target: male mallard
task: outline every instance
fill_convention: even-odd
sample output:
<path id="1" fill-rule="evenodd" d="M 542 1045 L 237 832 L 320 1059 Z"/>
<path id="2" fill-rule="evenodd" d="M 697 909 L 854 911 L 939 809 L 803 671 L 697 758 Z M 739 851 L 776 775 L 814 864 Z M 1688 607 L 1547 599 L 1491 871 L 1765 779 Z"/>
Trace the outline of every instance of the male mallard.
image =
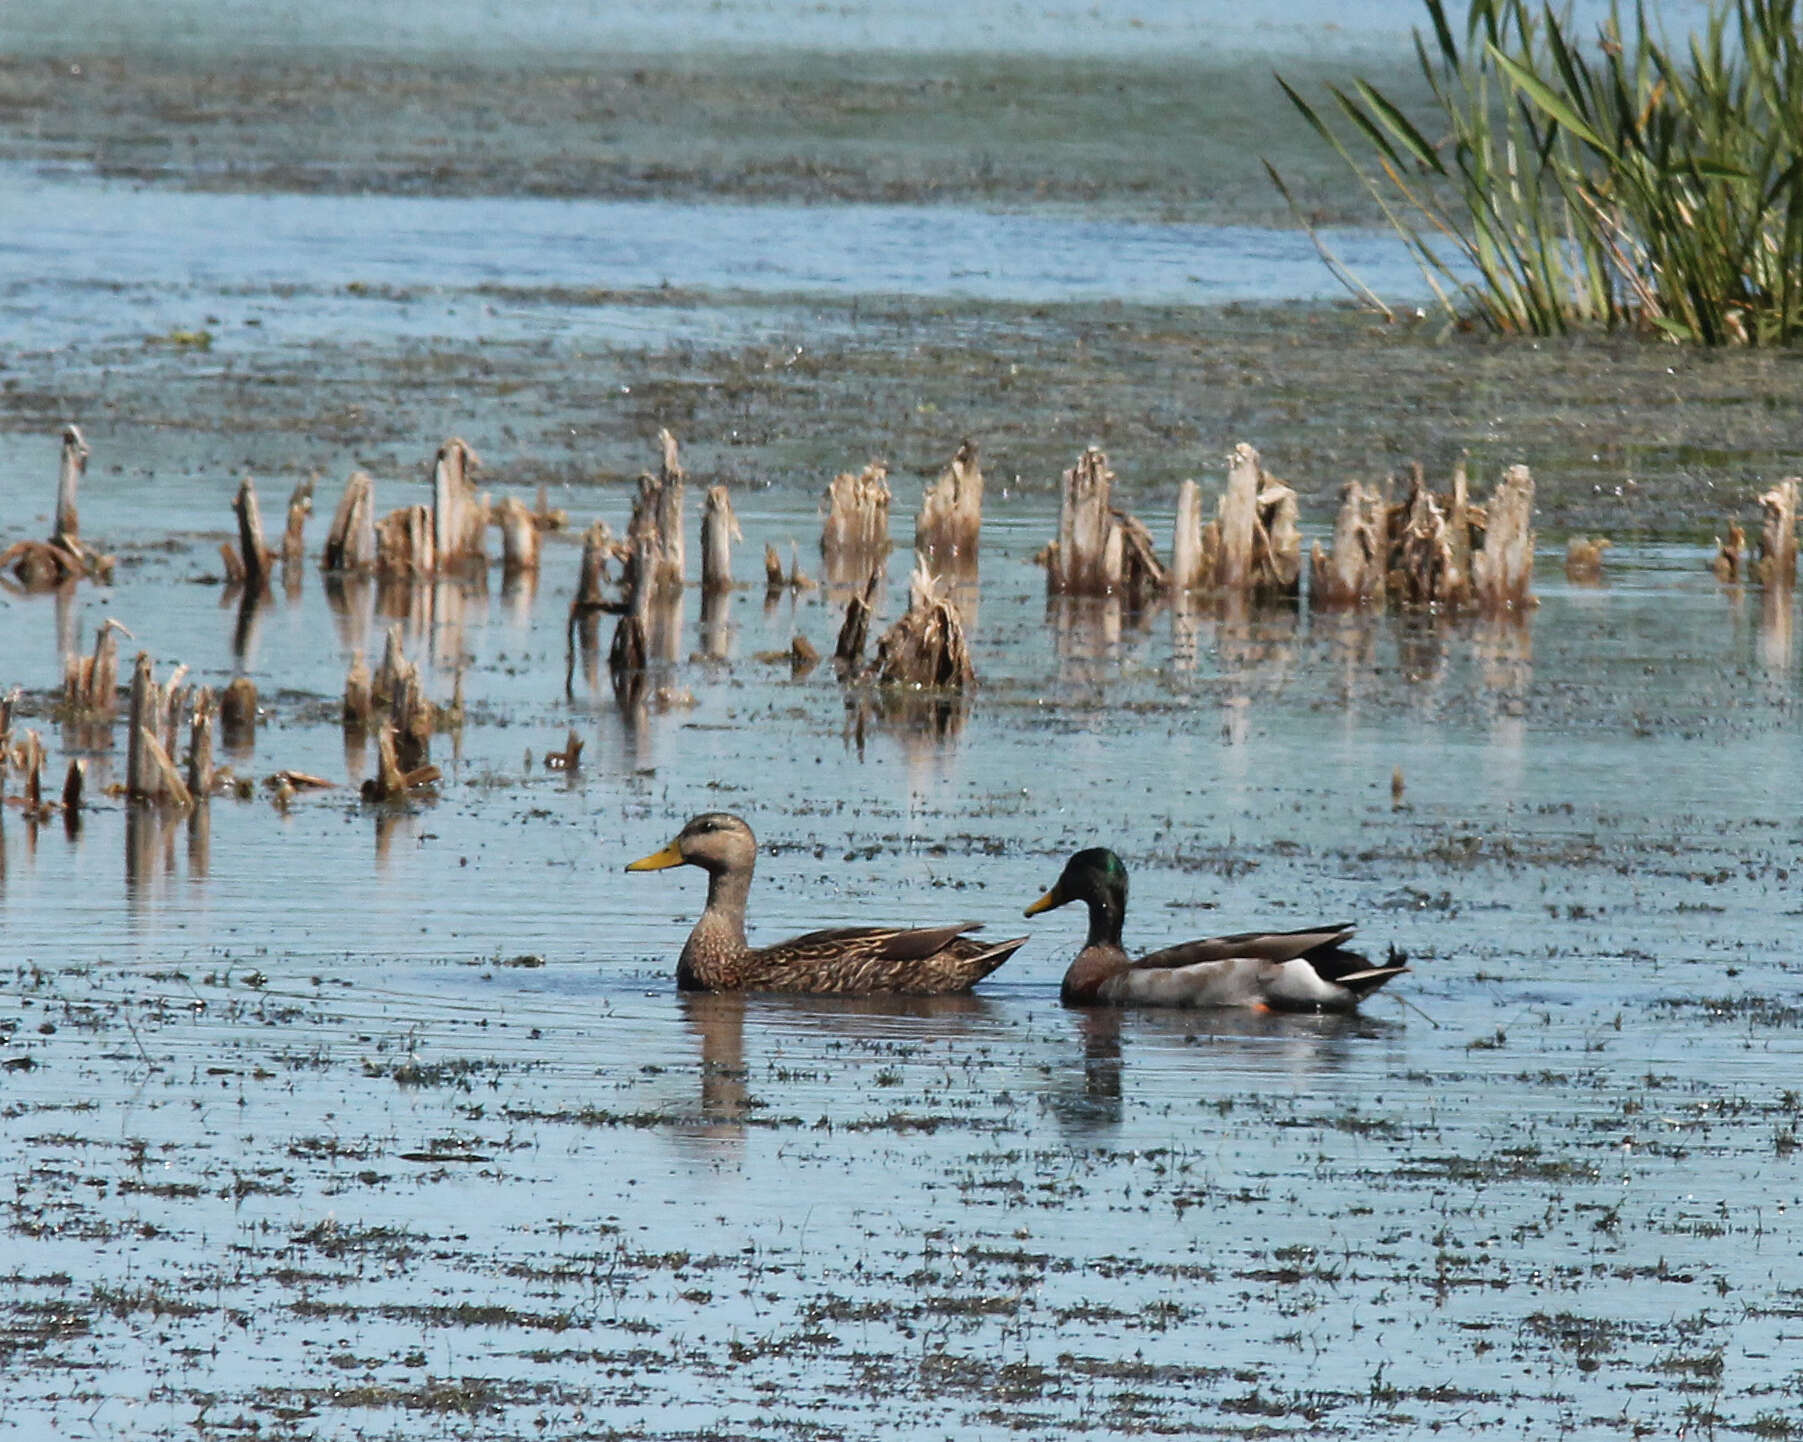
<path id="1" fill-rule="evenodd" d="M 1248 933 L 1188 941 L 1132 960 L 1120 943 L 1127 893 L 1127 872 L 1117 856 L 1106 848 L 1093 848 L 1073 854 L 1053 888 L 1024 911 L 1028 917 L 1078 899 L 1089 906 L 1089 937 L 1064 976 L 1061 995 L 1065 1005 L 1123 1005 L 1191 1007 L 1249 1007 L 1288 1011 L 1351 1011 L 1365 995 L 1408 969 L 1401 954 L 1392 950 L 1388 965 L 1373 967 L 1364 956 L 1343 948 L 1354 927 L 1337 925 L 1280 933 Z"/>
<path id="2" fill-rule="evenodd" d="M 701 867 L 709 876 L 707 903 L 682 950 L 677 969 L 677 985 L 684 990 L 862 994 L 881 993 L 930 994 L 965 991 L 1000 965 L 1027 940 L 1026 936 L 988 945 L 964 934 L 977 928 L 973 922 L 929 928 L 855 927 L 815 931 L 768 947 L 750 948 L 745 937 L 746 902 L 756 856 L 756 840 L 749 826 L 735 814 L 711 813 L 693 817 L 666 847 L 627 865 L 627 871 L 658 870 L 685 864 Z"/>

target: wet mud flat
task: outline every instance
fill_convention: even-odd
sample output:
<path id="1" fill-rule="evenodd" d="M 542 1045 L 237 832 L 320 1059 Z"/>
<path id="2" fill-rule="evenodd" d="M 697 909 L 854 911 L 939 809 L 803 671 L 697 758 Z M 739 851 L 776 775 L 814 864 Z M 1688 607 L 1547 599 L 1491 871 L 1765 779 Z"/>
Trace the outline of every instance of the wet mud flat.
<path id="1" fill-rule="evenodd" d="M 962 437 L 977 438 L 997 490 L 990 509 L 1046 500 L 1085 443 L 1107 449 L 1124 504 L 1143 514 L 1167 513 L 1185 476 L 1218 495 L 1233 442 L 1250 437 L 1270 468 L 1298 490 L 1305 522 L 1328 528 L 1345 480 L 1375 481 L 1418 460 L 1440 477 L 1464 454 L 1481 489 L 1516 460 L 1535 471 L 1540 533 L 1708 543 L 1733 518 L 1755 525 L 1758 494 L 1777 477 L 1803 470 L 1803 448 L 1788 420 L 1798 362 L 1784 353 L 1701 355 L 1634 341 L 1501 342 L 1319 306 L 1137 307 L 1116 302 L 1032 305 L 892 296 L 841 297 L 659 287 L 590 291 L 565 287 L 372 285 L 350 275 L 337 284 L 106 297 L 94 337 L 14 355 L 0 379 L 0 427 L 20 438 L 0 461 L 0 475 L 15 495 L 47 495 L 48 438 L 73 414 L 103 450 L 89 498 L 99 528 L 116 530 L 115 499 L 150 495 L 179 527 L 204 526 L 231 473 L 248 471 L 276 495 L 314 473 L 335 488 L 353 465 L 368 469 L 391 496 L 410 486 L 428 436 L 475 436 L 487 485 L 528 491 L 542 481 L 572 514 L 620 514 L 660 426 L 676 431 L 695 474 L 788 499 L 805 515 L 830 476 L 879 455 L 912 487 L 937 474 Z M 153 307 L 156 330 L 134 329 L 133 308 Z M 5 533 L 29 533 L 22 514 Z"/>
<path id="2" fill-rule="evenodd" d="M 102 43 L 73 41 L 49 55 L 13 55 L 0 63 L 0 159 L 40 166 L 82 166 L 111 179 L 224 190 L 459 195 L 928 203 L 1094 207 L 1140 215 L 1283 224 L 1288 209 L 1255 162 L 1261 150 L 1299 170 L 1297 195 L 1327 224 L 1374 220 L 1370 206 L 1322 183 L 1302 125 L 1261 65 L 1082 58 L 761 53 L 580 55 L 507 53 L 417 57 L 341 52 L 108 54 Z M 1311 89 L 1324 72 L 1320 61 L 1299 58 L 1286 70 Z"/>

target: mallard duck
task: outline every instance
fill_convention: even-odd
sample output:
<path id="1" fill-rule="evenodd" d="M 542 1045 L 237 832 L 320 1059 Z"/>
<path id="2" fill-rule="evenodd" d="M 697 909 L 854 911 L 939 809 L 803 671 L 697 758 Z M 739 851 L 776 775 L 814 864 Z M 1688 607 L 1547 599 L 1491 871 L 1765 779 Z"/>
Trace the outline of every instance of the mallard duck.
<path id="1" fill-rule="evenodd" d="M 1089 937 L 1064 976 L 1061 994 L 1065 1005 L 1244 1007 L 1304 1012 L 1353 1010 L 1365 995 L 1407 970 L 1406 958 L 1393 950 L 1386 965 L 1372 966 L 1364 956 L 1343 947 L 1355 928 L 1342 924 L 1278 933 L 1248 933 L 1194 940 L 1149 953 L 1133 961 L 1121 943 L 1128 875 L 1116 854 L 1102 847 L 1073 854 L 1054 887 L 1024 911 L 1029 917 L 1079 899 L 1088 905 Z"/>
<path id="2" fill-rule="evenodd" d="M 768 991 L 831 994 L 932 994 L 965 991 L 1000 965 L 1027 940 L 1025 936 L 989 945 L 966 934 L 978 928 L 973 922 L 927 928 L 853 927 L 815 931 L 766 947 L 750 948 L 745 935 L 746 902 L 756 857 L 756 839 L 744 819 L 726 812 L 694 816 L 667 846 L 626 866 L 627 871 L 658 870 L 685 864 L 701 867 L 709 877 L 707 902 L 680 955 L 676 980 L 681 989 L 703 991 Z"/>

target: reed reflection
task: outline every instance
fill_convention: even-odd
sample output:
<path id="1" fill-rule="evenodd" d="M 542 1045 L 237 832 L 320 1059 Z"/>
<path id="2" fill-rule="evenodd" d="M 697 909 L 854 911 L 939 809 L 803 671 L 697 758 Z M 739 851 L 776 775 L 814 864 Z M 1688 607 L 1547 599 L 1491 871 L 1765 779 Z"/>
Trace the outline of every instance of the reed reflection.
<path id="1" fill-rule="evenodd" d="M 260 635 L 263 607 L 269 596 L 268 590 L 246 587 L 228 587 L 220 605 L 226 605 L 235 597 L 237 602 L 231 646 L 233 658 L 241 670 L 253 665 Z"/>
<path id="2" fill-rule="evenodd" d="M 210 871 L 210 829 L 211 817 L 209 800 L 203 796 L 197 799 L 188 815 L 188 873 L 191 880 L 206 880 Z"/>
<path id="3" fill-rule="evenodd" d="M 350 654 L 370 651 L 370 637 L 374 621 L 375 583 L 369 574 L 322 570 L 320 574 L 322 590 L 337 636 L 341 653 Z"/>
<path id="4" fill-rule="evenodd" d="M 1773 676 L 1789 676 L 1793 666 L 1794 644 L 1794 616 L 1793 595 L 1790 586 L 1769 585 L 1762 591 L 1758 651 L 1761 663 Z"/>
<path id="5" fill-rule="evenodd" d="M 700 656 L 711 663 L 730 660 L 735 629 L 730 619 L 731 592 L 724 590 L 705 591 L 701 599 L 698 639 Z"/>
<path id="6" fill-rule="evenodd" d="M 187 813 L 185 808 L 153 803 L 128 802 L 125 808 L 125 889 L 129 912 L 136 918 L 147 914 L 162 879 L 174 875 L 176 868 L 176 835 Z"/>
<path id="7" fill-rule="evenodd" d="M 1062 683 L 1097 687 L 1116 679 L 1123 624 L 1123 601 L 1116 595 L 1094 597 L 1049 593 L 1046 599 L 1046 619 L 1052 628 L 1058 680 Z"/>
<path id="8" fill-rule="evenodd" d="M 502 613 L 509 625 L 517 631 L 524 632 L 530 628 L 531 615 L 539 588 L 540 572 L 536 565 L 529 568 L 514 568 L 504 571 L 500 594 L 500 605 Z"/>

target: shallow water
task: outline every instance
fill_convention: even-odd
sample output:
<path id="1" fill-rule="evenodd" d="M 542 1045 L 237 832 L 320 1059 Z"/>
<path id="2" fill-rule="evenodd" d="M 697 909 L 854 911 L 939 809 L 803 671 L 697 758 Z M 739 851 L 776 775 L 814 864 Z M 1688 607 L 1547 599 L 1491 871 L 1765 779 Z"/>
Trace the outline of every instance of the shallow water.
<path id="1" fill-rule="evenodd" d="M 415 595 L 403 630 L 440 698 L 461 655 L 470 717 L 434 750 L 449 776 L 435 803 L 367 809 L 339 791 L 209 805 L 208 834 L 97 798 L 76 837 L 7 820 L 2 906 L 14 955 L 7 1105 L 20 1150 L 11 1325 L 35 1366 L 12 1387 L 9 1417 L 75 1433 L 154 1435 L 232 1414 L 324 1435 L 404 1433 L 424 1413 L 455 1435 L 553 1428 L 935 1435 L 1016 1416 L 1044 1436 L 1154 1424 L 1232 1436 L 1249 1416 L 1303 1434 L 1361 1435 L 1432 1423 L 1503 1432 L 1671 1430 L 1698 1409 L 1749 1420 L 1792 1405 L 1797 1010 L 1787 881 L 1800 836 L 1767 802 L 1794 780 L 1794 657 L 1780 618 L 1715 583 L 1683 547 L 1615 557 L 1608 589 L 1571 588 L 1549 563 L 1528 625 L 1283 615 L 1126 618 L 1105 604 L 1049 611 L 1028 556 L 1054 520 L 1040 503 L 991 518 L 974 626 L 981 690 L 944 740 L 907 715 L 857 726 L 837 681 L 755 659 L 800 632 L 827 650 L 838 620 L 819 592 L 773 604 L 742 590 L 705 641 L 690 610 L 659 679 L 694 703 L 621 713 L 602 679 L 562 697 L 562 636 L 574 551 L 557 550 L 536 597 Z M 667 977 L 701 879 L 619 873 L 696 809 L 742 809 L 764 839 L 755 934 L 858 919 L 970 916 L 1035 939 L 974 998 L 927 1004 L 681 999 Z M 1073 848 L 1100 839 L 1120 849 L 1133 873 L 1132 938 L 1354 916 L 1369 944 L 1409 949 L 1416 969 L 1354 1020 L 1066 1014 L 1055 991 L 1079 918 L 1017 919 Z M 268 718 L 241 773 L 291 766 L 356 780 L 331 704 L 351 646 L 377 633 L 369 611 L 334 611 L 316 575 L 266 604 L 241 663 L 218 587 L 180 583 L 206 556 L 181 540 L 71 608 L 84 637 L 102 613 L 133 617 L 145 644 L 216 682 L 241 665 L 261 682 Z M 56 600 L 14 601 L 25 679 L 55 674 Z M 747 540 L 807 532 L 798 510 L 747 506 Z M 529 765 L 573 726 L 588 744 L 576 777 Z"/>
<path id="2" fill-rule="evenodd" d="M 83 534 L 119 555 L 114 581 L 58 596 L 0 592 L 0 676 L 61 767 L 86 757 L 89 804 L 73 832 L 0 808 L 0 1081 L 13 1183 L 0 1278 L 0 1435 L 90 1437 L 1084 1436 L 1789 1435 L 1802 1404 L 1797 914 L 1795 606 L 1711 579 L 1705 525 L 1791 462 L 1788 361 L 1603 345 L 1512 349 L 1435 335 L 1368 337 L 1339 315 L 1195 312 L 1198 300 L 1328 295 L 1295 235 L 960 209 L 213 194 L 108 185 L 59 168 L 7 174 L 5 201 L 41 221 L 2 239 L 1 543 L 47 534 L 56 422 L 80 419 L 97 448 L 82 494 Z M 537 586 L 328 587 L 311 563 L 249 609 L 217 580 L 236 475 L 254 468 L 272 526 L 289 484 L 320 469 L 309 552 L 352 465 L 376 469 L 382 509 L 422 496 L 421 464 L 448 428 L 485 454 L 481 483 L 624 526 L 632 476 L 658 424 L 677 427 L 695 480 L 733 484 L 748 576 L 765 541 L 818 574 L 816 496 L 830 469 L 877 449 L 896 458 L 893 533 L 905 541 L 921 478 L 966 431 L 993 461 L 979 584 L 961 589 L 980 686 L 952 709 L 861 693 L 785 659 L 797 633 L 830 655 L 844 592 L 737 590 L 706 617 L 692 593 L 654 627 L 652 694 L 621 707 L 598 659 L 564 669 L 576 541 L 552 535 Z M 1087 438 L 1109 444 L 1131 504 L 1165 543 L 1172 480 L 1249 434 L 1300 484 L 1309 535 L 1325 535 L 1336 478 L 1382 463 L 1374 431 L 1439 460 L 1466 446 L 1534 461 L 1546 516 L 1615 532 L 1603 587 L 1571 585 L 1549 525 L 1530 617 L 1515 621 L 1048 604 L 1032 556 L 1056 528 L 1051 478 Z M 1130 943 L 1351 917 L 1374 955 L 1398 945 L 1414 967 L 1350 1019 L 1068 1013 L 1056 993 L 1082 919 L 1020 916 L 1076 847 L 1113 845 L 1131 869 Z M 902 1002 L 678 997 L 669 972 L 703 892 L 696 873 L 622 874 L 694 811 L 741 810 L 762 839 L 753 938 L 844 922 L 973 920 L 1031 941 L 972 998 Z M 157 660 L 212 685 L 251 675 L 265 711 L 253 748 L 215 755 L 254 785 L 190 818 L 125 808 L 121 728 L 66 727 L 53 712 L 63 659 L 111 615 Z M 443 785 L 404 807 L 355 800 L 371 757 L 337 722 L 345 668 L 395 625 L 440 702 L 463 676 L 464 722 L 433 739 Z M 974 5 L 947 22 L 950 37 L 1006 26 L 1016 47 L 1165 47 L 1218 12 L 1142 6 L 1142 18 Z M 714 6 L 722 25 L 808 45 L 917 34 L 887 7 Z M 224 16 L 208 43 L 278 40 L 303 19 L 279 8 Z M 456 6 L 392 43 L 428 47 L 492 22 Z M 277 807 L 261 779 L 285 766 L 334 782 Z M 171 5 L 103 18 L 125 35 L 146 14 L 179 44 L 193 17 Z M 905 549 L 891 557 L 879 621 L 904 603 Z M 543 765 L 572 729 L 586 745 L 573 775 Z M 1342 10 L 1355 49 L 1390 12 Z M 323 46 L 351 22 L 328 7 L 304 31 Z M 616 22 L 566 5 L 522 23 Z"/>
<path id="3" fill-rule="evenodd" d="M 654 324 L 632 295 L 672 288 L 723 297 L 878 296 L 1035 304 L 1128 297 L 1141 304 L 1213 304 L 1266 299 L 1327 300 L 1344 294 L 1304 234 L 1255 228 L 1113 222 L 915 206 L 840 206 L 824 224 L 818 207 L 471 198 L 338 197 L 190 193 L 14 175 L 0 178 L 0 208 L 45 218 L 0 240 L 0 312 L 17 344 L 34 349 L 158 341 L 172 334 L 206 332 L 210 350 L 230 356 L 353 336 L 361 346 L 480 333 L 492 344 L 548 338 L 603 344 L 738 340 L 716 312 L 712 324 Z M 1324 239 L 1369 283 L 1394 296 L 1420 288 L 1414 267 L 1397 241 L 1372 232 L 1329 232 Z M 524 296 L 573 293 L 616 305 L 529 304 Z M 220 235 L 255 238 L 255 243 L 220 247 Z"/>

